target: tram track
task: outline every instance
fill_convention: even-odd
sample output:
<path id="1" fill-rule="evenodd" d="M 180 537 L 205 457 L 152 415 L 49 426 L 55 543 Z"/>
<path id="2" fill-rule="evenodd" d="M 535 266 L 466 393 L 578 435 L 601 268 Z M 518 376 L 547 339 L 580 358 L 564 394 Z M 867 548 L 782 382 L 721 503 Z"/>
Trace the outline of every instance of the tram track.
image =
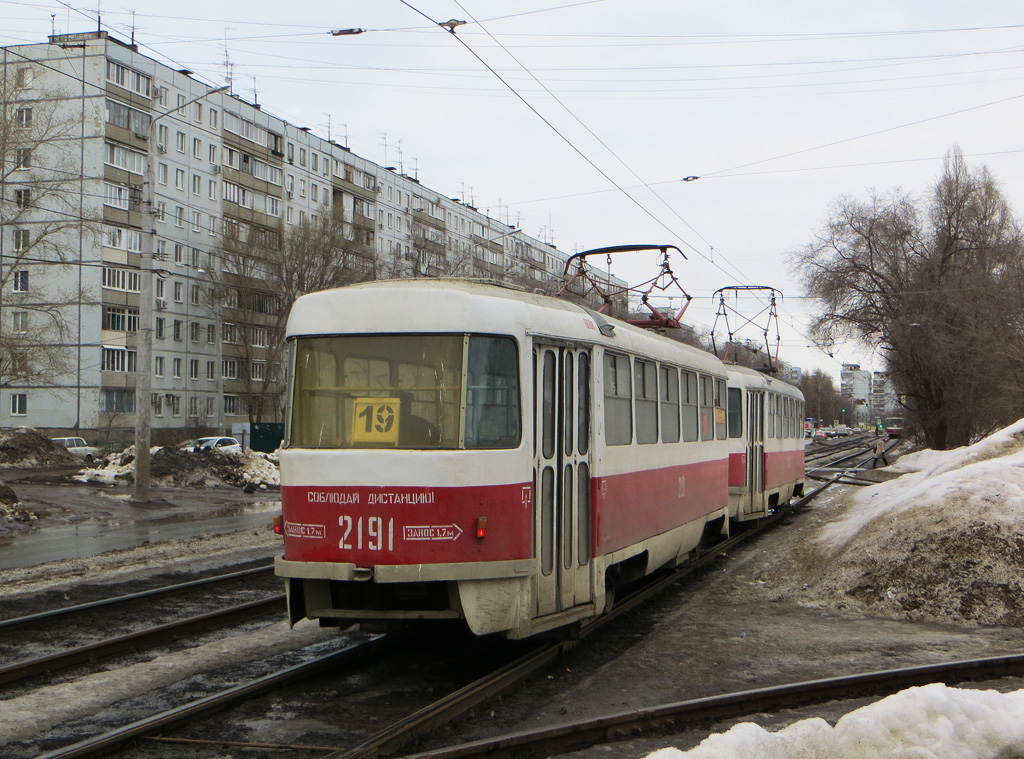
<path id="1" fill-rule="evenodd" d="M 506 734 L 480 740 L 405 755 L 405 759 L 488 759 L 554 755 L 645 736 L 665 735 L 707 725 L 717 720 L 732 719 L 765 712 L 773 712 L 865 697 L 883 697 L 911 687 L 940 682 L 951 685 L 967 682 L 996 680 L 1024 675 L 1024 654 L 959 661 L 817 680 L 714 696 L 632 710 L 543 728 Z M 341 759 L 341 754 L 331 754 L 323 759 Z"/>
<path id="2" fill-rule="evenodd" d="M 252 587 L 244 587 L 239 591 L 238 585 L 254 578 L 272 576 L 272 566 L 266 565 L 39 612 L 0 621 L 0 634 L 5 636 L 7 655 L 12 658 L 27 650 L 20 658 L 0 664 L 0 686 L 8 686 L 40 675 L 55 673 L 70 667 L 132 652 L 144 657 L 146 649 L 166 642 L 217 628 L 236 624 L 259 615 L 283 614 L 285 595 L 278 592 L 257 599 L 231 604 L 225 600 L 238 591 L 244 599 L 254 594 Z M 154 605 L 178 598 L 183 594 L 189 594 L 180 607 L 216 605 L 214 609 L 142 627 L 137 624 L 155 616 L 165 619 L 178 615 L 174 609 Z M 96 640 L 96 628 L 123 627 L 127 624 L 130 631 L 111 636 L 106 631 Z M 109 622 L 111 613 L 120 617 L 120 621 Z M 205 592 L 205 596 L 197 599 L 196 592 Z M 142 606 L 141 611 L 133 611 L 135 606 Z"/>

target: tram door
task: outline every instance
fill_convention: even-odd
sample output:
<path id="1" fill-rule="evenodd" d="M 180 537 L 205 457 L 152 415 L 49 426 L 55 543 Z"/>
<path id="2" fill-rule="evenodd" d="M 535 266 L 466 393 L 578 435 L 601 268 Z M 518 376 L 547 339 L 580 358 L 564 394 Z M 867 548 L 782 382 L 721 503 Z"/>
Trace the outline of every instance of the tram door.
<path id="1" fill-rule="evenodd" d="M 766 400 L 764 392 L 747 392 L 747 419 L 746 484 L 749 500 L 744 505 L 744 514 L 753 514 L 765 511 L 765 404 Z"/>
<path id="2" fill-rule="evenodd" d="M 534 517 L 536 544 L 540 567 L 536 614 L 541 615 L 553 613 L 590 602 L 592 597 L 590 577 L 591 516 L 590 507 L 591 392 L 592 377 L 590 348 L 585 347 L 536 343 L 534 355 L 535 419 L 534 462 Z"/>

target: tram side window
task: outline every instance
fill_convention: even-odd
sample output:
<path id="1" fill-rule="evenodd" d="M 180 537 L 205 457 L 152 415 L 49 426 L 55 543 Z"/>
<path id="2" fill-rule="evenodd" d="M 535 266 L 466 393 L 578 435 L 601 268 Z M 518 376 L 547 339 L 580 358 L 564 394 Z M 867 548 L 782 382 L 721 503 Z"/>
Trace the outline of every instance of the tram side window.
<path id="1" fill-rule="evenodd" d="M 700 426 L 701 440 L 705 441 L 714 439 L 714 378 L 706 375 L 700 375 Z"/>
<path id="2" fill-rule="evenodd" d="M 684 441 L 690 442 L 699 440 L 699 429 L 698 420 L 699 416 L 698 401 L 698 387 L 697 376 L 694 372 L 683 371 L 681 385 L 682 421 L 682 435 Z"/>
<path id="3" fill-rule="evenodd" d="M 775 436 L 775 407 L 774 403 L 775 397 L 772 393 L 766 393 L 765 396 L 766 409 L 765 414 L 765 426 L 766 424 L 765 435 L 766 438 L 771 438 Z"/>
<path id="4" fill-rule="evenodd" d="M 680 441 L 679 373 L 676 368 L 662 365 L 660 369 L 660 381 L 659 385 L 660 403 L 661 438 L 663 443 L 674 443 Z"/>
<path id="5" fill-rule="evenodd" d="M 634 365 L 635 408 L 636 424 L 636 436 L 638 444 L 652 444 L 658 442 L 658 403 L 657 372 L 655 364 L 647 361 L 635 360 Z"/>
<path id="6" fill-rule="evenodd" d="M 632 439 L 632 419 L 631 408 L 632 404 L 630 362 L 628 357 L 611 353 L 604 353 L 604 360 L 605 439 L 608 445 L 628 445 Z"/>
<path id="7" fill-rule="evenodd" d="M 714 383 L 715 389 L 715 437 L 720 440 L 726 439 L 727 435 L 726 384 L 724 380 L 720 379 L 715 379 Z"/>
<path id="8" fill-rule="evenodd" d="M 742 403 L 742 392 L 740 388 L 728 388 L 728 434 L 730 438 L 740 438 L 743 434 L 742 414 L 743 410 Z"/>

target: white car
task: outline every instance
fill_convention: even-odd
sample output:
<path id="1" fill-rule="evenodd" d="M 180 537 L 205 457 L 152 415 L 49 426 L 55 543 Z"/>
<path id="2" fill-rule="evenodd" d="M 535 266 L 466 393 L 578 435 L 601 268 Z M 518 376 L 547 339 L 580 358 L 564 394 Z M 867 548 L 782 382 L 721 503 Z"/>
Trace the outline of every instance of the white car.
<path id="1" fill-rule="evenodd" d="M 87 444 L 84 438 L 80 437 L 66 437 L 64 438 L 52 438 L 53 442 L 64 446 L 72 454 L 90 464 L 103 458 L 103 455 L 99 448 L 94 447 Z"/>
<path id="2" fill-rule="evenodd" d="M 233 437 L 206 437 L 191 441 L 182 445 L 183 448 L 197 452 L 204 450 L 212 449 L 219 452 L 230 453 L 242 453 L 242 448 L 239 442 Z"/>

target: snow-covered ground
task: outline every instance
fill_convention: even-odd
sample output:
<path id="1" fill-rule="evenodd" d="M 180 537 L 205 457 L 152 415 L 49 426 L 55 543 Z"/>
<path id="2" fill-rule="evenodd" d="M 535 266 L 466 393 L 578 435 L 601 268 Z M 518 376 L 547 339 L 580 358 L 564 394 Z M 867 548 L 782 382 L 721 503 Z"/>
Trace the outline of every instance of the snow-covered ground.
<path id="1" fill-rule="evenodd" d="M 822 527 L 812 550 L 817 556 L 805 566 L 809 575 L 802 577 L 805 603 L 859 605 L 877 615 L 976 624 L 1017 625 L 1024 615 L 1024 426 L 1024 419 L 970 447 L 944 452 L 924 451 L 904 456 L 886 471 L 903 476 L 858 491 L 850 498 L 844 515 Z M 908 759 L 1007 759 L 1024 756 L 1024 690 L 1010 693 L 954 688 L 934 684 L 904 691 L 847 714 L 833 726 L 820 719 L 803 720 L 773 734 L 752 723 L 740 723 L 724 734 L 713 735 L 687 753 L 667 748 L 650 755 L 652 759 Z M 811 580 L 813 570 L 822 573 L 818 581 Z"/>
<path id="2" fill-rule="evenodd" d="M 957 689 L 938 683 L 906 690 L 849 713 L 832 726 L 820 718 L 801 720 L 773 734 L 752 723 L 740 723 L 724 734 L 712 735 L 695 748 L 685 753 L 669 747 L 651 754 L 649 759 L 844 759 L 1013 759 L 1024 755 L 1024 690 L 1005 694 L 992 691 Z"/>

